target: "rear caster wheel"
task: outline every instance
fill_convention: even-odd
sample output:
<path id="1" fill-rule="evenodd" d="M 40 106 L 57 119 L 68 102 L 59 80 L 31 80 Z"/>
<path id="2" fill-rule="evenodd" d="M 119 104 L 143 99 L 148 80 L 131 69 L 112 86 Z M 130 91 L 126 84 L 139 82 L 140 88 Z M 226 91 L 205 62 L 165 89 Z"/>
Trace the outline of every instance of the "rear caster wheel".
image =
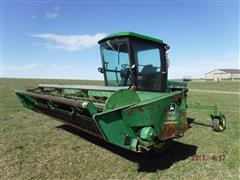
<path id="1" fill-rule="evenodd" d="M 213 123 L 212 127 L 214 131 L 221 132 L 225 130 L 226 128 L 226 118 L 225 116 L 221 114 L 219 117 L 215 117 L 212 119 L 212 123 Z"/>

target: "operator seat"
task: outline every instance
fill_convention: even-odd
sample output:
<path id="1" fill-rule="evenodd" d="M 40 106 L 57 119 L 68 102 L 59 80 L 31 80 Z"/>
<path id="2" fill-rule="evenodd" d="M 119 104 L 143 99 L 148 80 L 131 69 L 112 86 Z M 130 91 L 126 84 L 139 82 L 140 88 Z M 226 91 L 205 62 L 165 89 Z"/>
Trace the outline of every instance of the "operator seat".
<path id="1" fill-rule="evenodd" d="M 127 86 L 128 84 L 127 85 L 128 81 L 128 80 L 130 76 L 130 68 L 122 68 L 120 72 L 121 81 L 120 82 L 119 86 Z"/>
<path id="2" fill-rule="evenodd" d="M 140 74 L 142 77 L 141 84 L 142 88 L 146 89 L 147 90 L 153 90 L 155 82 L 157 70 L 157 68 L 150 64 L 146 65 L 145 65 L 142 70 Z"/>

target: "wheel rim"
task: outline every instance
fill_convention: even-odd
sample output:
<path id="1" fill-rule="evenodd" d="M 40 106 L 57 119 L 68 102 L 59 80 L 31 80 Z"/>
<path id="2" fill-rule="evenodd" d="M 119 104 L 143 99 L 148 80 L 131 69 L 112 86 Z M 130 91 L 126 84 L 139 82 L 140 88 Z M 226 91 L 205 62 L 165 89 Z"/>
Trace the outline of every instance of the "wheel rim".
<path id="1" fill-rule="evenodd" d="M 220 117 L 217 117 L 212 120 L 213 122 L 213 128 L 215 131 L 219 131 L 219 132 L 223 131 L 226 127 L 226 120 L 225 116 L 221 115 Z"/>

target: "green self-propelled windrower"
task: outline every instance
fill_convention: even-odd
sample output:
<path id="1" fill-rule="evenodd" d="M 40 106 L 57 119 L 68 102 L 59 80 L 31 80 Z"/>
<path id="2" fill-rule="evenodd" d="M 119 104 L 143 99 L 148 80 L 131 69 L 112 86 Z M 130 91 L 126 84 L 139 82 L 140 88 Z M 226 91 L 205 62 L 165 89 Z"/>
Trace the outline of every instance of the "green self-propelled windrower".
<path id="1" fill-rule="evenodd" d="M 131 32 L 123 32 L 110 35 L 99 41 L 101 51 L 102 63 L 102 67 L 97 70 L 104 75 L 105 86 L 66 85 L 54 84 L 40 84 L 36 89 L 24 91 L 15 91 L 18 97 L 26 108 L 48 115 L 91 134 L 103 139 L 108 142 L 133 151 L 139 152 L 163 146 L 165 142 L 181 136 L 188 128 L 188 124 L 186 112 L 188 106 L 186 101 L 188 89 L 187 83 L 181 82 L 168 81 L 168 61 L 166 52 L 170 47 L 161 40 L 147 36 Z M 213 121 L 213 128 L 218 131 L 224 130 L 225 126 L 225 117 L 214 108 L 211 117 Z M 193 104 L 192 108 L 207 108 L 197 104 Z M 80 69 L 85 67 L 78 67 Z"/>

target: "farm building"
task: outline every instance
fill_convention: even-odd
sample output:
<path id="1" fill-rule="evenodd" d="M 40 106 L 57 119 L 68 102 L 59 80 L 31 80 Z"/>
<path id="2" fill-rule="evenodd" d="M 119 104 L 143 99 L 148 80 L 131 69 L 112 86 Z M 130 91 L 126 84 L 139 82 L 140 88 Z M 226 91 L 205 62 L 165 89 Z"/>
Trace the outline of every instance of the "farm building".
<path id="1" fill-rule="evenodd" d="M 240 79 L 240 69 L 216 69 L 214 70 L 209 72 L 205 74 L 205 79 L 208 80 L 220 81 L 223 80 L 231 80 Z"/>

